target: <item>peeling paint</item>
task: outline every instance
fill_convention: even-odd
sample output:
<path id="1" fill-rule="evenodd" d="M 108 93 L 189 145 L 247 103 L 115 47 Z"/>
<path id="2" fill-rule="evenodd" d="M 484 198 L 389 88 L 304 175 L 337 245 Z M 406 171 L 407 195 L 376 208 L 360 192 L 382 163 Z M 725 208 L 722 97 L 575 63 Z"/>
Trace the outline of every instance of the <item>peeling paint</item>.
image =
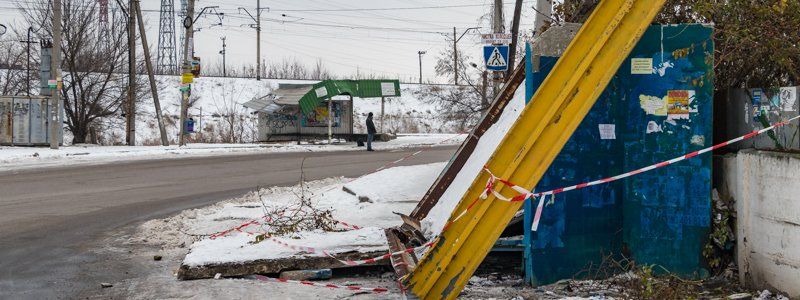
<path id="1" fill-rule="evenodd" d="M 655 73 L 662 77 L 665 76 L 666 72 L 666 71 L 668 68 L 672 68 L 674 67 L 674 63 L 667 61 L 660 63 L 658 67 L 654 69 Z"/>
<path id="2" fill-rule="evenodd" d="M 693 135 L 691 139 L 691 144 L 697 145 L 700 146 L 704 146 L 705 144 L 705 137 L 700 135 Z"/>
<path id="3" fill-rule="evenodd" d="M 666 96 L 662 98 L 663 97 L 644 95 L 639 96 L 640 103 L 640 107 L 644 110 L 646 114 L 658 116 L 667 116 L 667 101 Z"/>
<path id="4" fill-rule="evenodd" d="M 654 121 L 649 121 L 647 125 L 646 133 L 651 134 L 649 133 L 663 132 L 662 126 L 658 124 Z"/>
<path id="5" fill-rule="evenodd" d="M 452 278 L 450 280 L 446 288 L 442 291 L 441 298 L 441 299 L 445 299 L 448 298 L 449 294 L 453 292 L 455 285 L 458 280 L 462 275 L 465 269 L 462 267 L 461 271 L 458 273 Z"/>

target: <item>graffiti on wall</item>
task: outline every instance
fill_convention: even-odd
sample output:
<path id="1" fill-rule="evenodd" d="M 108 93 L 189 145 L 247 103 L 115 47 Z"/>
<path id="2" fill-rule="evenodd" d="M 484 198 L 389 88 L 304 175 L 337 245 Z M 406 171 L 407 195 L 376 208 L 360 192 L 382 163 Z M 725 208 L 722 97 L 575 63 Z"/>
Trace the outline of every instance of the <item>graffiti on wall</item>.
<path id="1" fill-rule="evenodd" d="M 267 126 L 273 130 L 292 129 L 297 127 L 297 116 L 292 113 L 275 113 L 267 115 Z"/>

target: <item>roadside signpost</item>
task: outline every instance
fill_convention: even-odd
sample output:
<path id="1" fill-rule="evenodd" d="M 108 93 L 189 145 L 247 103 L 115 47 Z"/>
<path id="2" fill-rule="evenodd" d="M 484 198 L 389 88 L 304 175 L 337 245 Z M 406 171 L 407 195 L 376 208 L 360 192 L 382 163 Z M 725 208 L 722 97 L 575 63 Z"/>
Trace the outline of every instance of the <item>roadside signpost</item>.
<path id="1" fill-rule="evenodd" d="M 512 34 L 508 33 L 496 33 L 492 34 L 481 34 L 481 40 L 483 44 L 487 44 L 504 45 L 510 44 L 512 39 Z"/>
<path id="2" fill-rule="evenodd" d="M 484 45 L 484 60 L 487 70 L 492 71 L 506 71 L 508 68 L 508 64 L 509 46 L 505 45 Z"/>

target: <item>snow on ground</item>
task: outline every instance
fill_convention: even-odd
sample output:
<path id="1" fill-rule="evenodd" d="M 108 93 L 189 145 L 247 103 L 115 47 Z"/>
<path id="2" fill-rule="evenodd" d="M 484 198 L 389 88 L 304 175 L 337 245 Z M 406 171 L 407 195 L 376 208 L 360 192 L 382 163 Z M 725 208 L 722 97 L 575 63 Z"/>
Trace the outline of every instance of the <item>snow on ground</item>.
<path id="1" fill-rule="evenodd" d="M 258 144 L 190 144 L 184 147 L 174 146 L 106 146 L 86 145 L 64 146 L 57 150 L 46 148 L 22 147 L 0 147 L 0 171 L 16 170 L 33 168 L 82 164 L 93 164 L 117 162 L 126 160 L 157 159 L 172 158 L 177 156 L 186 157 L 192 157 L 225 154 L 300 152 L 347 151 L 361 151 L 364 147 L 357 147 L 355 143 L 313 144 L 304 143 L 300 146 L 293 142 Z M 376 142 L 374 147 L 377 151 L 436 145 L 456 145 L 461 143 L 466 135 L 446 134 L 403 134 L 388 142 Z"/>
<path id="2" fill-rule="evenodd" d="M 520 88 L 515 92 L 514 97 L 506 107 L 498 121 L 481 137 L 474 151 L 458 174 L 433 208 L 422 222 L 423 231 L 426 236 L 431 237 L 438 234 L 442 229 L 453 212 L 453 211 L 474 180 L 479 174 L 511 127 L 518 118 L 525 106 L 525 88 Z"/>
<path id="3" fill-rule="evenodd" d="M 227 119 L 223 116 L 234 114 L 244 118 L 240 132 L 245 141 L 254 141 L 257 135 L 257 119 L 250 109 L 244 108 L 241 104 L 254 98 L 266 95 L 281 84 L 313 84 L 319 81 L 299 80 L 267 79 L 259 81 L 249 78 L 200 77 L 192 84 L 192 105 L 189 110 L 189 114 L 196 121 L 196 129 L 205 133 L 214 132 L 218 133 L 228 127 Z M 387 132 L 400 133 L 456 133 L 457 122 L 446 120 L 440 116 L 441 106 L 419 99 L 419 93 L 425 85 L 401 83 L 401 97 L 386 98 L 384 110 L 386 114 L 384 124 Z M 165 120 L 167 135 L 173 144 L 178 136 L 178 119 L 180 108 L 179 76 L 160 75 L 156 77 L 159 88 L 158 93 L 163 115 L 167 116 Z M 158 144 L 159 136 L 153 101 L 148 90 L 138 107 L 137 130 L 137 144 L 143 145 Z M 366 133 L 364 122 L 368 112 L 373 112 L 377 117 L 381 112 L 381 98 L 354 98 L 354 111 L 355 133 Z M 103 133 L 105 142 L 121 143 L 124 139 L 124 118 L 117 116 L 105 121 L 106 126 Z M 71 139 L 68 133 L 65 141 L 69 143 Z"/>
<path id="4" fill-rule="evenodd" d="M 458 132 L 458 122 L 444 119 L 441 115 L 442 108 L 437 104 L 420 99 L 420 93 L 425 85 L 400 83 L 401 97 L 386 98 L 384 105 L 385 117 L 384 121 L 385 131 L 390 132 L 413 133 L 453 133 Z M 365 122 L 368 113 L 373 112 L 376 117 L 376 123 L 381 110 L 381 98 L 355 98 L 354 103 L 354 114 L 355 132 L 366 133 Z"/>
<path id="5" fill-rule="evenodd" d="M 447 163 L 436 163 L 424 165 L 396 167 L 383 170 L 349 182 L 342 177 L 309 182 L 306 191 L 318 209 L 330 209 L 334 219 L 365 227 L 361 229 L 337 232 L 324 232 L 320 230 L 303 231 L 276 238 L 293 245 L 313 247 L 335 253 L 356 250 L 361 252 L 388 251 L 383 228 L 399 225 L 402 220 L 391 212 L 410 212 Z M 194 236 L 206 236 L 263 216 L 264 208 L 289 205 L 296 202 L 301 192 L 299 186 L 289 187 L 274 187 L 249 194 L 243 197 L 204 208 L 186 211 L 172 218 L 147 222 L 143 226 L 143 239 L 153 241 L 162 240 L 166 243 L 187 242 L 175 237 L 184 232 Z M 253 245 L 254 236 L 237 232 L 215 239 L 201 239 L 192 244 L 182 264 L 193 266 L 218 263 L 243 262 L 264 259 L 311 256 L 315 255 L 285 248 L 268 240 Z M 244 230 L 259 233 L 260 228 L 253 226 Z M 359 197 L 368 197 L 370 201 L 361 201 Z M 343 187 L 355 194 L 345 191 Z"/>

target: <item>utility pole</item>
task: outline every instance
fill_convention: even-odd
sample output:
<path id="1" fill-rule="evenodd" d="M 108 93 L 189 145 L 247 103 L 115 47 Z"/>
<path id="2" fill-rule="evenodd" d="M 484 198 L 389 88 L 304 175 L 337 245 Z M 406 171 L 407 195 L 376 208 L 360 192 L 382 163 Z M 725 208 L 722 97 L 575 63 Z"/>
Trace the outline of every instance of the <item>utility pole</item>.
<path id="1" fill-rule="evenodd" d="M 253 16 L 247 9 L 243 7 L 239 7 L 238 10 L 242 10 L 246 12 L 251 19 L 255 22 L 255 25 L 250 24 L 250 27 L 256 29 L 256 56 L 257 60 L 256 69 L 256 76 L 257 80 L 261 80 L 261 45 L 260 41 L 261 37 L 261 23 L 260 18 L 262 9 L 260 4 L 261 0 L 257 0 L 256 16 Z"/>
<path id="2" fill-rule="evenodd" d="M 422 72 L 422 59 L 421 61 L 422 55 L 426 54 L 426 51 L 418 51 L 419 61 L 419 84 L 421 84 L 423 83 Z"/>
<path id="3" fill-rule="evenodd" d="M 60 136 L 59 134 L 61 125 L 60 112 L 60 96 L 61 76 L 60 67 L 61 59 L 62 21 L 62 11 L 61 0 L 53 0 L 53 15 L 52 19 L 53 35 L 53 41 L 54 45 L 51 57 L 51 76 L 56 82 L 56 89 L 51 94 L 51 108 L 50 129 L 49 140 L 51 149 L 59 149 Z"/>
<path id="4" fill-rule="evenodd" d="M 454 84 L 458 86 L 458 60 L 457 43 L 458 41 L 456 37 L 456 27 L 453 27 L 453 54 L 454 62 L 453 60 L 454 66 Z"/>
<path id="5" fill-rule="evenodd" d="M 503 0 L 494 0 L 493 11 L 493 18 L 492 16 L 493 24 L 493 33 L 504 33 L 503 18 Z M 500 77 L 501 77 L 502 72 L 493 72 L 493 80 L 492 99 L 496 95 L 501 81 Z"/>
<path id="6" fill-rule="evenodd" d="M 542 28 L 544 27 L 546 21 L 550 20 L 552 17 L 552 0 L 537 0 L 536 7 L 536 15 L 534 25 L 534 32 L 535 36 L 539 36 L 542 32 Z"/>
<path id="7" fill-rule="evenodd" d="M 513 16 L 511 32 L 512 38 L 510 46 L 510 51 L 509 55 L 508 64 L 509 68 L 506 72 L 505 78 L 510 78 L 513 70 L 516 64 L 515 63 L 517 46 L 519 26 L 520 24 L 520 17 L 522 6 L 522 0 L 516 0 L 515 5 L 514 16 Z"/>
<path id="8" fill-rule="evenodd" d="M 493 11 L 493 29 L 494 33 L 504 33 L 503 14 L 503 0 L 494 0 Z"/>
<path id="9" fill-rule="evenodd" d="M 135 114 L 136 110 L 135 100 L 136 94 L 136 60 L 135 31 L 136 21 L 135 14 L 133 10 L 135 4 L 133 0 L 129 0 L 128 19 L 128 57 L 129 68 L 128 73 L 127 108 L 126 117 L 126 140 L 128 146 L 136 146 L 135 132 L 136 122 Z"/>
<path id="10" fill-rule="evenodd" d="M 223 59 L 223 77 L 227 77 L 226 68 L 226 37 L 222 36 L 224 37 L 221 37 L 222 43 L 222 49 L 219 53 L 222 55 Z"/>
<path id="11" fill-rule="evenodd" d="M 488 71 L 483 69 L 482 74 L 482 89 L 481 93 L 482 99 L 482 109 L 484 109 L 484 113 L 487 112 L 490 105 L 487 95 L 488 77 Z"/>
<path id="12" fill-rule="evenodd" d="M 186 16 L 183 22 L 185 29 L 185 36 L 183 48 L 183 53 L 184 61 L 182 67 L 182 74 L 190 73 L 191 69 L 190 58 L 191 53 L 189 49 L 190 45 L 193 41 L 193 36 L 194 32 L 193 28 L 194 20 L 194 12 L 195 0 L 188 0 L 188 3 L 186 12 Z M 180 130 L 179 145 L 182 146 L 186 145 L 186 138 L 187 130 L 186 126 L 188 111 L 189 94 L 191 89 L 191 84 L 189 88 L 182 90 L 180 122 Z"/>
<path id="13" fill-rule="evenodd" d="M 260 82 L 261 76 L 261 42 L 260 44 L 261 36 L 261 23 L 260 19 L 261 13 L 261 6 L 260 4 L 261 0 L 257 0 L 256 22 L 257 40 L 256 52 L 257 60 L 257 66 L 256 68 L 257 78 Z"/>
<path id="14" fill-rule="evenodd" d="M 148 74 L 151 91 L 154 103 L 157 121 L 161 137 L 162 146 L 168 146 L 169 144 L 165 128 L 162 119 L 162 115 L 160 103 L 158 96 L 156 82 L 155 84 L 154 74 L 147 38 L 142 16 L 139 0 L 135 0 L 135 9 L 130 9 L 131 13 L 135 13 L 138 21 L 140 35 L 142 40 L 142 44 L 146 67 Z"/>

